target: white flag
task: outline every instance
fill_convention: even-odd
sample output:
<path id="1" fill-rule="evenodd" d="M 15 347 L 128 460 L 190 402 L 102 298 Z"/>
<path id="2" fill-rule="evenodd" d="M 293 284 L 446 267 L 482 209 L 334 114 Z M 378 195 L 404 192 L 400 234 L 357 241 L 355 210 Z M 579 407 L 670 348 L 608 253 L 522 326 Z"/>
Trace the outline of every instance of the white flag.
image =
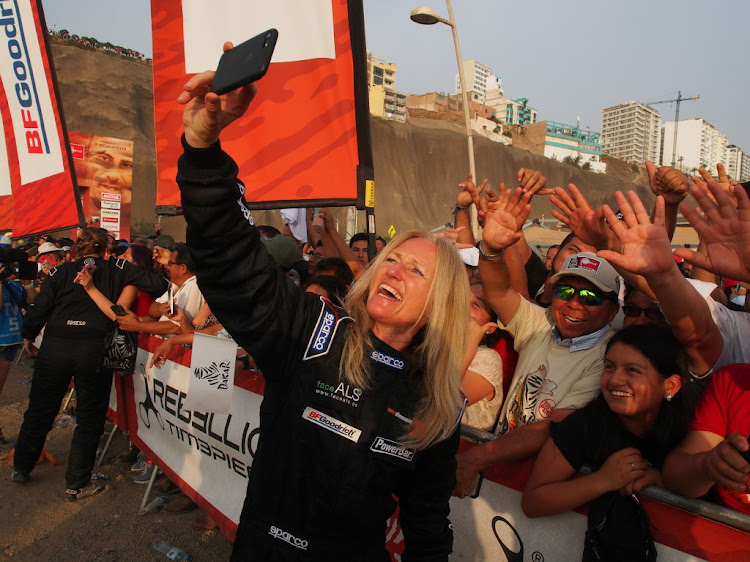
<path id="1" fill-rule="evenodd" d="M 187 395 L 184 405 L 185 409 L 217 413 L 228 413 L 230 406 L 234 384 L 235 360 L 237 347 L 234 341 L 219 337 L 195 333 L 193 342 L 192 357 L 190 369 L 191 372 Z"/>

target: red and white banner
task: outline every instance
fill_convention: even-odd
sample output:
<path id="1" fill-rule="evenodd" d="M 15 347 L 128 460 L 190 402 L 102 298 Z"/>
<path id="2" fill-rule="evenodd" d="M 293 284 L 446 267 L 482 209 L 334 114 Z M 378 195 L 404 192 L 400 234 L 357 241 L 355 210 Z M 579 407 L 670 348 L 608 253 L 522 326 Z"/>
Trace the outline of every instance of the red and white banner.
<path id="1" fill-rule="evenodd" d="M 186 410 L 184 406 L 190 378 L 191 350 L 179 348 L 160 369 L 147 367 L 153 351 L 162 339 L 141 335 L 139 339 L 139 348 L 135 370 L 129 390 L 128 413 L 131 440 L 153 460 L 175 482 L 215 520 L 227 536 L 233 538 L 242 508 L 252 461 L 259 434 L 259 410 L 262 399 L 263 380 L 259 374 L 248 372 L 236 373 L 229 414 L 218 414 Z"/>
<path id="2" fill-rule="evenodd" d="M 361 0 L 212 0 L 152 0 L 154 93 L 158 174 L 157 205 L 180 205 L 179 191 L 175 183 L 177 160 L 181 153 L 182 109 L 175 101 L 189 75 L 216 68 L 225 40 L 238 44 L 272 27 L 279 30 L 279 38 L 268 74 L 259 82 L 259 92 L 249 112 L 222 134 L 222 146 L 238 163 L 241 177 L 247 186 L 246 198 L 256 208 L 275 208 L 308 206 L 364 204 L 364 179 L 372 179 L 366 83 L 364 29 Z"/>
<path id="3" fill-rule="evenodd" d="M 12 228 L 14 237 L 77 226 L 82 223 L 81 208 L 73 179 L 48 45 L 41 4 L 38 0 L 2 0 L 0 4 L 0 111 L 2 117 L 1 140 L 6 150 L 0 150 L 0 228 Z"/>
<path id="4" fill-rule="evenodd" d="M 131 439 L 190 497 L 219 524 L 223 533 L 233 540 L 246 492 L 247 480 L 259 434 L 259 411 L 264 384 L 261 374 L 245 371 L 237 373 L 229 415 L 186 411 L 184 405 L 190 372 L 190 350 L 181 350 L 160 369 L 147 369 L 151 353 L 162 340 L 143 334 L 139 339 L 139 356 L 131 385 L 125 385 Z M 452 499 L 450 516 L 454 530 L 453 558 L 462 560 L 535 561 L 580 561 L 587 524 L 586 508 L 549 517 L 528 519 L 521 510 L 521 491 L 532 466 L 530 462 L 495 467 L 487 471 L 479 499 Z M 660 560 L 670 562 L 703 560 L 737 562 L 740 553 L 749 551 L 750 534 L 642 497 L 641 501 L 649 515 Z M 400 561 L 404 548 L 404 538 L 396 513 L 387 523 L 386 544 L 393 561 Z M 475 445 L 462 440 L 462 450 Z"/>

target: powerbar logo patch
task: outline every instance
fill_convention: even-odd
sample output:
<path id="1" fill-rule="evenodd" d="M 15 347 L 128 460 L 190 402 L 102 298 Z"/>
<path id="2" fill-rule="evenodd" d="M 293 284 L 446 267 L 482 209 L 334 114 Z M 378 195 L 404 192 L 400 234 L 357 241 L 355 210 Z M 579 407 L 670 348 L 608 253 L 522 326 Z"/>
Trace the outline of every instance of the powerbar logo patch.
<path id="1" fill-rule="evenodd" d="M 307 550 L 308 546 L 308 541 L 303 539 L 298 538 L 288 532 L 282 530 L 275 526 L 271 526 L 268 534 L 277 539 L 282 540 L 295 547 L 302 550 Z"/>
<path id="2" fill-rule="evenodd" d="M 341 421 L 325 414 L 308 406 L 303 413 L 303 419 L 309 421 L 334 433 L 357 443 L 362 431 Z"/>
<path id="3" fill-rule="evenodd" d="M 396 358 L 377 350 L 373 349 L 370 353 L 370 358 L 375 361 L 385 365 L 399 370 L 403 370 L 404 366 L 404 361 Z"/>
<path id="4" fill-rule="evenodd" d="M 370 450 L 374 452 L 388 455 L 409 461 L 413 459 L 415 454 L 415 450 L 406 447 L 396 442 L 377 436 L 371 445 Z"/>

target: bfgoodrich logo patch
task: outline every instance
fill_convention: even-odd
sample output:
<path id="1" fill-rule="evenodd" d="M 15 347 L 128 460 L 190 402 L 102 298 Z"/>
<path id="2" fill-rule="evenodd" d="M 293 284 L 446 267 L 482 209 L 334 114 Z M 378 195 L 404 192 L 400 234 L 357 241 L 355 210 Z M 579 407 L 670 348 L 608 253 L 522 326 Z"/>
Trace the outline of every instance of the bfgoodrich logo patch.
<path id="1" fill-rule="evenodd" d="M 307 406 L 303 413 L 303 419 L 309 421 L 334 433 L 354 442 L 358 441 L 362 431 L 326 414 Z"/>
<path id="2" fill-rule="evenodd" d="M 370 450 L 374 452 L 388 455 L 410 461 L 414 458 L 415 450 L 406 447 L 399 443 L 377 436 L 371 445 Z"/>

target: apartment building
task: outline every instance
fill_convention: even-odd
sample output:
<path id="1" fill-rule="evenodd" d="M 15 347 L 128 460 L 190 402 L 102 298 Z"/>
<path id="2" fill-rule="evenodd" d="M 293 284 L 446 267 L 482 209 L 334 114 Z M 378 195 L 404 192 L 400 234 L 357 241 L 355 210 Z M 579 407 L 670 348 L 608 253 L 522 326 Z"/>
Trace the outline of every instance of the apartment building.
<path id="1" fill-rule="evenodd" d="M 601 139 L 602 151 L 627 161 L 643 164 L 647 160 L 658 163 L 660 159 L 661 143 L 661 121 L 659 112 L 650 106 L 633 101 L 614 106 L 602 110 Z"/>
<path id="2" fill-rule="evenodd" d="M 486 97 L 488 91 L 496 90 L 500 89 L 500 95 L 502 95 L 502 90 L 501 79 L 493 75 L 491 68 L 474 60 L 464 60 L 462 64 L 470 101 L 484 104 Z M 455 91 L 458 95 L 462 92 L 460 82 L 460 76 L 456 72 L 455 79 Z"/>
<path id="3" fill-rule="evenodd" d="M 695 173 L 701 166 L 714 171 L 717 163 L 726 163 L 728 141 L 727 136 L 702 118 L 680 120 L 677 127 L 676 150 L 674 150 L 675 144 L 675 122 L 666 122 L 662 128 L 662 150 L 661 165 L 673 165 L 687 173 Z"/>
<path id="4" fill-rule="evenodd" d="M 395 90 L 395 80 L 397 65 L 375 57 L 368 51 L 367 58 L 367 67 L 370 113 L 381 118 L 402 121 L 406 121 L 406 95 Z"/>
<path id="5" fill-rule="evenodd" d="M 742 182 L 746 181 L 750 179 L 750 156 L 735 145 L 729 145 L 727 148 L 727 156 L 725 164 L 725 168 L 730 179 L 736 180 Z"/>

